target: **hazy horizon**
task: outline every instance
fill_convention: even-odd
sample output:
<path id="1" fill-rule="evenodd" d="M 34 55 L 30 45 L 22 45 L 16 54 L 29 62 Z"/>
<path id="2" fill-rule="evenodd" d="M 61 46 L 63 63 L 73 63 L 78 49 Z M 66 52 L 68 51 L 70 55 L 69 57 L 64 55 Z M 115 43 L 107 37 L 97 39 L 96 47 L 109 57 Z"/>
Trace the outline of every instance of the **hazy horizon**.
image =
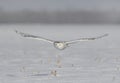
<path id="1" fill-rule="evenodd" d="M 49 11 L 58 10 L 82 10 L 80 9 L 87 10 L 85 9 L 90 10 L 115 10 L 119 11 L 120 9 L 120 1 L 116 0 L 33 0 L 35 1 L 31 0 L 23 0 L 25 1 L 21 0 L 0 0 L 0 8 L 6 11 L 18 11 L 26 9 L 31 10 L 36 10 L 34 11 L 43 10 Z"/>

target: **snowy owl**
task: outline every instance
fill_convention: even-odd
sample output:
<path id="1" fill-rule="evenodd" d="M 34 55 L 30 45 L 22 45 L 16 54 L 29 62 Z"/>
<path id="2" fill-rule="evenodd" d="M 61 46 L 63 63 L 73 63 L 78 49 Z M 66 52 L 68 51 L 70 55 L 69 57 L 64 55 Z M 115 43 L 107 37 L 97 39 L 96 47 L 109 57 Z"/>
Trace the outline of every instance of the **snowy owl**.
<path id="1" fill-rule="evenodd" d="M 89 41 L 99 39 L 103 37 L 108 36 L 108 34 L 105 34 L 97 37 L 89 38 L 80 38 L 75 40 L 65 41 L 55 41 L 45 38 L 38 36 L 31 35 L 26 33 L 20 32 L 16 30 L 15 31 L 15 32 L 21 35 L 21 36 L 30 38 L 40 40 L 45 41 L 54 45 L 54 47 L 60 50 L 64 50 L 65 48 L 69 46 L 69 44 L 78 43 L 76 42 L 85 41 Z"/>

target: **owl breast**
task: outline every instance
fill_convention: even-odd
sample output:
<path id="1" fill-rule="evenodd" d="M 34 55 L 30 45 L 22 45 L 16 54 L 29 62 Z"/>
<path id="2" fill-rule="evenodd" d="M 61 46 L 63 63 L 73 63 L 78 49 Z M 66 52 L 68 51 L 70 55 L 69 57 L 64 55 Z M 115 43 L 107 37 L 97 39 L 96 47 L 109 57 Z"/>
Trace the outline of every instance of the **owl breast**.
<path id="1" fill-rule="evenodd" d="M 60 42 L 56 41 L 55 43 L 54 41 L 54 47 L 60 50 L 62 50 L 66 48 L 67 46 L 65 42 Z"/>

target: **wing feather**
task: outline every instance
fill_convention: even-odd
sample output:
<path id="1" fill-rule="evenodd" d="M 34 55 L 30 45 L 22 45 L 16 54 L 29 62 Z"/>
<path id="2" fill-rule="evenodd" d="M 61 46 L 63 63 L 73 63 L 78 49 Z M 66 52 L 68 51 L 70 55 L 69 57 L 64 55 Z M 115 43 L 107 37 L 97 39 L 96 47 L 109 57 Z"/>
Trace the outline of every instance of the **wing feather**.
<path id="1" fill-rule="evenodd" d="M 15 31 L 16 33 L 21 35 L 22 37 L 26 37 L 34 39 L 41 40 L 51 43 L 55 42 L 52 40 L 51 40 L 38 36 L 31 35 L 26 33 L 20 32 L 16 30 Z"/>
<path id="2" fill-rule="evenodd" d="M 80 38 L 75 40 L 71 40 L 66 42 L 67 44 L 76 43 L 82 41 L 89 41 L 98 39 L 102 38 L 106 36 L 108 36 L 108 34 L 105 34 L 97 37 L 89 38 Z"/>

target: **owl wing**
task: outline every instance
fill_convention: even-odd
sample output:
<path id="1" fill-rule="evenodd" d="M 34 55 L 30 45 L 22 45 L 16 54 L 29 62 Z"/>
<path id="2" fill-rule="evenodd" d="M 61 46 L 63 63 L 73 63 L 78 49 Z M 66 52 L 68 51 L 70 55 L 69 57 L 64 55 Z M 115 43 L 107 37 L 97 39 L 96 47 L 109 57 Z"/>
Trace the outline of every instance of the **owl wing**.
<path id="1" fill-rule="evenodd" d="M 20 32 L 16 30 L 15 31 L 16 33 L 21 35 L 23 37 L 35 39 L 45 41 L 51 43 L 52 43 L 55 41 L 51 40 L 38 36 L 31 35 L 26 33 Z"/>
<path id="2" fill-rule="evenodd" d="M 102 38 L 106 36 L 108 36 L 108 34 L 105 34 L 97 37 L 89 38 L 81 38 L 74 40 L 66 41 L 67 44 L 76 43 L 82 41 L 89 41 L 98 39 Z"/>

